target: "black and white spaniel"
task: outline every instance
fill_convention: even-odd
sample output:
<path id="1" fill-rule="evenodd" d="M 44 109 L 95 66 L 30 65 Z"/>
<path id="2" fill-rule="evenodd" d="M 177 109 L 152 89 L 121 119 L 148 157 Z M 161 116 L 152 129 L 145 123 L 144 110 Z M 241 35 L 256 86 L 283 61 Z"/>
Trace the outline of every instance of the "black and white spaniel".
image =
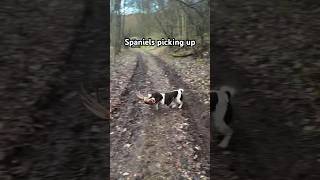
<path id="1" fill-rule="evenodd" d="M 224 86 L 219 89 L 220 90 L 215 90 L 212 92 L 213 114 L 212 119 L 214 127 L 218 132 L 224 135 L 224 137 L 218 146 L 222 148 L 226 148 L 229 144 L 231 138 L 233 134 L 233 129 L 227 124 L 231 121 L 232 117 L 232 108 L 231 99 L 232 97 L 235 93 L 235 89 L 234 89 L 230 87 Z"/>
<path id="2" fill-rule="evenodd" d="M 183 95 L 181 94 L 185 91 L 183 89 L 179 89 L 173 91 L 164 93 L 154 92 L 145 97 L 140 94 L 141 93 L 137 94 L 138 98 L 144 101 L 145 103 L 150 105 L 154 105 L 157 111 L 159 108 L 159 104 L 166 105 L 172 108 L 174 108 L 178 106 L 179 109 L 181 109 L 183 105 Z"/>

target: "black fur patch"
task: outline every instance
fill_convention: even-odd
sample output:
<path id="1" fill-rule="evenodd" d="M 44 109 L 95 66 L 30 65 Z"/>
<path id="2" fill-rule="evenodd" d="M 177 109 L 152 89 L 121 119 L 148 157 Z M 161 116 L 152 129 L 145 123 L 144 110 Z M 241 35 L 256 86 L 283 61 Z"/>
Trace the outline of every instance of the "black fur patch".
<path id="1" fill-rule="evenodd" d="M 155 92 L 151 94 L 151 98 L 155 98 L 156 103 L 160 102 L 163 98 L 163 97 L 159 92 Z"/>
<path id="2" fill-rule="evenodd" d="M 229 91 L 225 91 L 225 92 L 227 95 L 230 102 L 231 97 L 231 93 Z"/>
<path id="3" fill-rule="evenodd" d="M 214 97 L 211 98 L 213 102 L 212 103 L 213 111 L 217 110 L 216 109 L 216 106 L 218 103 L 219 102 L 217 93 L 215 92 L 213 92 L 212 95 Z"/>
<path id="4" fill-rule="evenodd" d="M 177 97 L 178 93 L 178 91 L 175 91 L 171 92 L 165 93 L 165 103 L 166 105 L 170 105 L 171 103 L 174 99 L 175 98 Z"/>
<path id="5" fill-rule="evenodd" d="M 228 98 L 227 110 L 224 116 L 224 121 L 228 124 L 232 121 L 233 109 L 231 103 L 231 93 L 227 91 L 225 93 L 227 94 Z M 213 92 L 212 95 L 213 96 L 212 99 L 212 103 L 213 111 L 217 110 L 216 109 L 216 107 L 219 101 L 218 94 L 215 92 Z"/>
<path id="6" fill-rule="evenodd" d="M 233 109 L 231 104 L 229 100 L 229 102 L 227 108 L 227 109 L 224 119 L 227 124 L 230 124 L 232 121 Z"/>
<path id="7" fill-rule="evenodd" d="M 233 111 L 231 103 L 231 93 L 228 91 L 226 91 L 226 93 L 228 96 L 228 104 L 226 113 L 224 119 L 227 124 L 231 123 L 232 119 Z"/>

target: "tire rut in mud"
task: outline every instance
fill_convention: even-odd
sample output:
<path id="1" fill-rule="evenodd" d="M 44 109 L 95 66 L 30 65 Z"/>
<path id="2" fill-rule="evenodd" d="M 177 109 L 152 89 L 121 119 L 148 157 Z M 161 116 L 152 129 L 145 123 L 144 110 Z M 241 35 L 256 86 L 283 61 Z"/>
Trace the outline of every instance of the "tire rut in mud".
<path id="1" fill-rule="evenodd" d="M 142 56 L 138 54 L 136 60 L 137 62 L 135 67 L 134 72 L 131 77 L 128 84 L 127 85 L 124 89 L 120 94 L 120 102 L 127 102 L 128 100 L 128 96 L 130 96 L 130 90 L 131 92 L 133 87 L 136 91 L 137 90 L 135 82 L 137 79 L 141 79 L 143 82 L 145 79 L 144 75 L 143 77 L 144 72 L 146 72 L 146 67 L 144 63 L 141 61 L 143 61 Z M 111 110 L 112 115 L 113 114 L 116 114 L 120 107 L 118 106 Z"/>
<path id="2" fill-rule="evenodd" d="M 184 89 L 184 105 L 182 113 L 182 116 L 189 119 L 189 121 L 192 127 L 192 131 L 191 134 L 195 139 L 197 143 L 201 145 L 202 150 L 201 156 L 209 159 L 210 137 L 210 115 L 209 110 L 208 106 L 201 102 L 199 96 L 191 90 L 190 86 L 185 82 L 183 80 L 178 74 L 178 73 L 159 57 L 150 53 L 148 54 L 155 59 L 158 65 L 162 69 L 169 80 L 170 84 L 176 88 L 180 88 Z M 206 108 L 208 111 L 205 113 Z"/>
<path id="3" fill-rule="evenodd" d="M 122 177 L 124 172 L 130 173 L 126 178 L 137 174 L 141 179 L 173 178 L 177 178 L 181 176 L 180 171 L 176 167 L 178 162 L 187 163 L 187 157 L 182 157 L 179 153 L 173 152 L 182 144 L 174 139 L 166 139 L 169 138 L 175 138 L 175 128 L 172 128 L 176 123 L 188 120 L 190 125 L 188 136 L 191 144 L 197 145 L 201 145 L 201 141 L 197 140 L 198 132 L 196 126 L 191 122 L 193 118 L 188 109 L 170 114 L 170 109 L 162 108 L 158 111 L 154 111 L 152 107 L 140 104 L 139 100 L 136 98 L 135 91 L 150 92 L 155 89 L 163 86 L 172 88 L 172 84 L 161 72 L 151 73 L 158 69 L 159 70 L 165 67 L 159 67 L 154 59 L 148 60 L 149 56 L 145 58 L 143 52 L 137 54 L 137 63 L 132 76 L 127 86 L 122 94 L 120 108 L 113 113 L 114 118 L 111 122 L 112 131 L 111 140 L 112 145 L 111 160 L 113 162 L 111 166 L 111 177 L 115 179 Z M 202 151 L 194 152 L 199 159 L 205 159 L 209 156 Z M 205 166 L 204 171 L 208 168 L 208 163 L 201 163 Z M 157 87 L 152 86 L 157 81 Z M 130 144 L 129 150 L 125 146 Z M 168 152 L 172 152 L 170 156 L 168 158 Z M 190 173 L 195 173 L 191 169 Z M 122 129 L 126 129 L 124 133 Z"/>
<path id="4" fill-rule="evenodd" d="M 146 88 L 146 83 L 145 85 L 146 78 L 147 66 L 146 66 L 142 57 L 141 54 L 137 54 L 137 63 L 133 74 L 126 88 L 121 95 L 121 102 L 127 100 L 127 103 L 130 103 L 133 108 L 131 110 L 129 114 L 130 116 L 134 118 L 133 121 L 140 119 L 141 114 L 141 108 L 138 107 L 140 106 L 135 105 L 139 102 L 137 98 L 135 98 L 135 92 L 140 90 Z"/>
<path id="5" fill-rule="evenodd" d="M 129 129 L 120 134 L 113 137 L 111 137 L 111 144 L 113 144 L 111 152 L 111 162 L 114 156 L 115 160 L 122 161 L 114 167 L 111 166 L 111 178 L 118 178 L 119 174 L 119 170 L 117 167 L 128 164 L 133 163 L 137 164 L 136 159 L 140 152 L 139 150 L 132 151 L 128 152 L 123 149 L 123 143 L 131 144 L 132 145 L 134 144 L 141 148 L 144 140 L 141 136 L 141 132 L 144 130 L 145 122 L 143 122 L 145 118 L 144 117 L 146 113 L 141 106 L 138 105 L 139 101 L 135 96 L 136 96 L 135 92 L 144 89 L 148 89 L 149 83 L 147 86 L 146 81 L 147 75 L 146 73 L 148 69 L 140 53 L 138 53 L 136 66 L 133 74 L 128 84 L 121 94 L 120 101 L 123 106 L 121 106 L 113 111 L 112 113 L 114 123 L 111 122 L 111 131 L 115 131 L 118 127 L 122 127 L 124 129 Z M 117 152 L 122 152 L 126 154 L 121 157 L 117 155 L 116 156 Z M 136 171 L 141 171 L 140 166 L 136 166 Z"/>
<path id="6" fill-rule="evenodd" d="M 135 92 L 133 91 L 138 91 L 146 87 L 144 81 L 145 83 L 146 77 L 147 67 L 143 61 L 141 54 L 137 54 L 137 60 L 136 67 L 135 67 L 133 75 L 131 77 L 129 82 L 123 91 L 121 92 L 120 97 L 120 102 L 123 103 L 128 103 L 128 101 L 129 101 L 134 105 L 139 102 L 136 99 L 132 101 L 129 100 L 133 99 L 128 98 Z M 112 111 L 112 114 L 114 114 L 118 113 L 119 109 L 119 106 Z M 137 111 L 141 110 L 136 106 L 132 106 L 136 108 L 132 109 Z"/>

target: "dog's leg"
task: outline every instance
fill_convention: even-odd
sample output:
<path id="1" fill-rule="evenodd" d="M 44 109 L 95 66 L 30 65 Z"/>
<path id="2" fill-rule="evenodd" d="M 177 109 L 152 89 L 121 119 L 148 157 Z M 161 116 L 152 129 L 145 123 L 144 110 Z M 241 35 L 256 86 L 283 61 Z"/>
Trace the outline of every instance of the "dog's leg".
<path id="1" fill-rule="evenodd" d="M 181 109 L 183 104 L 182 98 L 182 94 L 179 94 L 176 100 L 176 101 L 179 105 L 178 108 Z"/>
<path id="2" fill-rule="evenodd" d="M 224 148 L 228 147 L 230 141 L 233 134 L 233 130 L 227 125 L 226 126 L 223 133 L 224 133 L 224 137 L 222 141 L 218 144 L 219 147 Z"/>
<path id="3" fill-rule="evenodd" d="M 176 103 L 174 101 L 170 103 L 172 104 L 169 105 L 169 107 L 174 108 L 176 107 Z"/>
<path id="4" fill-rule="evenodd" d="M 213 118 L 214 124 L 217 129 L 220 133 L 224 135 L 224 137 L 222 141 L 220 142 L 218 146 L 222 148 L 226 148 L 228 145 L 232 136 L 233 132 L 233 130 L 226 124 L 225 119 L 224 120 L 227 110 L 227 106 L 222 104 L 223 105 L 217 106 L 216 110 L 213 114 Z"/>
<path id="5" fill-rule="evenodd" d="M 158 112 L 159 108 L 159 103 L 155 104 L 155 108 Z"/>
<path id="6" fill-rule="evenodd" d="M 177 108 L 181 109 L 183 105 L 183 102 L 180 102 L 179 107 Z"/>
<path id="7" fill-rule="evenodd" d="M 180 97 L 177 97 L 176 100 L 175 100 L 178 105 L 178 108 L 181 109 L 183 104 L 181 100 L 180 101 Z"/>

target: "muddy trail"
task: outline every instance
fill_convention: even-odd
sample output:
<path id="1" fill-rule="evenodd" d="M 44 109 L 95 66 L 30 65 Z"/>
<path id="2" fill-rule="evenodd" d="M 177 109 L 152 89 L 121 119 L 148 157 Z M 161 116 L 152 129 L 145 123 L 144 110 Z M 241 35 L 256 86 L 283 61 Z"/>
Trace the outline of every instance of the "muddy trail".
<path id="1" fill-rule="evenodd" d="M 247 75 L 248 73 L 238 66 L 233 63 L 223 51 L 223 49 L 219 49 L 215 55 L 216 57 L 213 66 L 214 76 L 213 83 L 215 87 L 227 84 L 236 88 L 237 92 L 233 100 L 235 115 L 232 125 L 235 131 L 229 149 L 223 151 L 214 146 L 218 143 L 214 142 L 212 153 L 212 176 L 216 179 L 222 180 L 225 179 L 240 179 L 273 180 L 277 179 L 286 180 L 299 180 L 306 179 L 311 180 L 319 179 L 320 175 L 318 170 L 319 164 L 317 159 L 319 147 L 316 146 L 318 137 L 309 135 L 302 134 L 298 127 L 291 126 L 287 126 L 285 122 L 292 121 L 301 121 L 302 117 L 299 113 L 285 114 L 285 107 L 279 103 L 282 99 L 269 99 L 259 93 L 254 91 L 254 85 L 251 79 Z"/>
<path id="2" fill-rule="evenodd" d="M 210 147 L 210 115 L 209 111 L 203 111 L 204 109 L 208 110 L 209 106 L 204 104 L 200 101 L 197 93 L 193 91 L 188 83 L 184 82 L 175 69 L 171 67 L 167 64 L 159 57 L 151 54 L 151 56 L 157 60 L 157 65 L 163 69 L 165 74 L 169 79 L 170 84 L 175 88 L 182 88 L 186 90 L 185 95 L 186 102 L 184 106 L 185 111 L 181 112 L 183 116 L 194 120 L 190 122 L 195 126 L 192 133 L 196 139 L 200 142 L 202 142 L 202 146 L 204 150 L 209 150 Z M 206 151 L 204 154 L 208 154 L 210 151 Z M 196 104 L 197 108 L 193 108 Z"/>
<path id="3" fill-rule="evenodd" d="M 111 116 L 110 133 L 111 153 L 111 179 L 183 179 L 191 177 L 196 178 L 204 178 L 208 176 L 209 164 L 209 147 L 205 145 L 204 136 L 209 134 L 209 126 L 206 134 L 203 129 L 203 135 L 199 137 L 198 127 L 196 122 L 201 120 L 200 116 L 195 119 L 199 114 L 206 114 L 201 104 L 191 110 L 190 105 L 193 100 L 189 98 L 196 98 L 196 94 L 192 92 L 188 92 L 188 87 L 175 76 L 175 71 L 166 67 L 166 65 L 162 60 L 144 52 L 138 50 L 136 59 L 137 63 L 134 72 L 120 99 L 121 104 L 118 109 L 114 110 Z M 179 88 L 184 88 L 187 97 L 183 109 L 172 109 L 161 105 L 158 112 L 152 107 L 141 103 L 137 98 L 135 92 L 139 91 L 144 94 L 154 91 L 159 91 L 164 92 Z"/>

